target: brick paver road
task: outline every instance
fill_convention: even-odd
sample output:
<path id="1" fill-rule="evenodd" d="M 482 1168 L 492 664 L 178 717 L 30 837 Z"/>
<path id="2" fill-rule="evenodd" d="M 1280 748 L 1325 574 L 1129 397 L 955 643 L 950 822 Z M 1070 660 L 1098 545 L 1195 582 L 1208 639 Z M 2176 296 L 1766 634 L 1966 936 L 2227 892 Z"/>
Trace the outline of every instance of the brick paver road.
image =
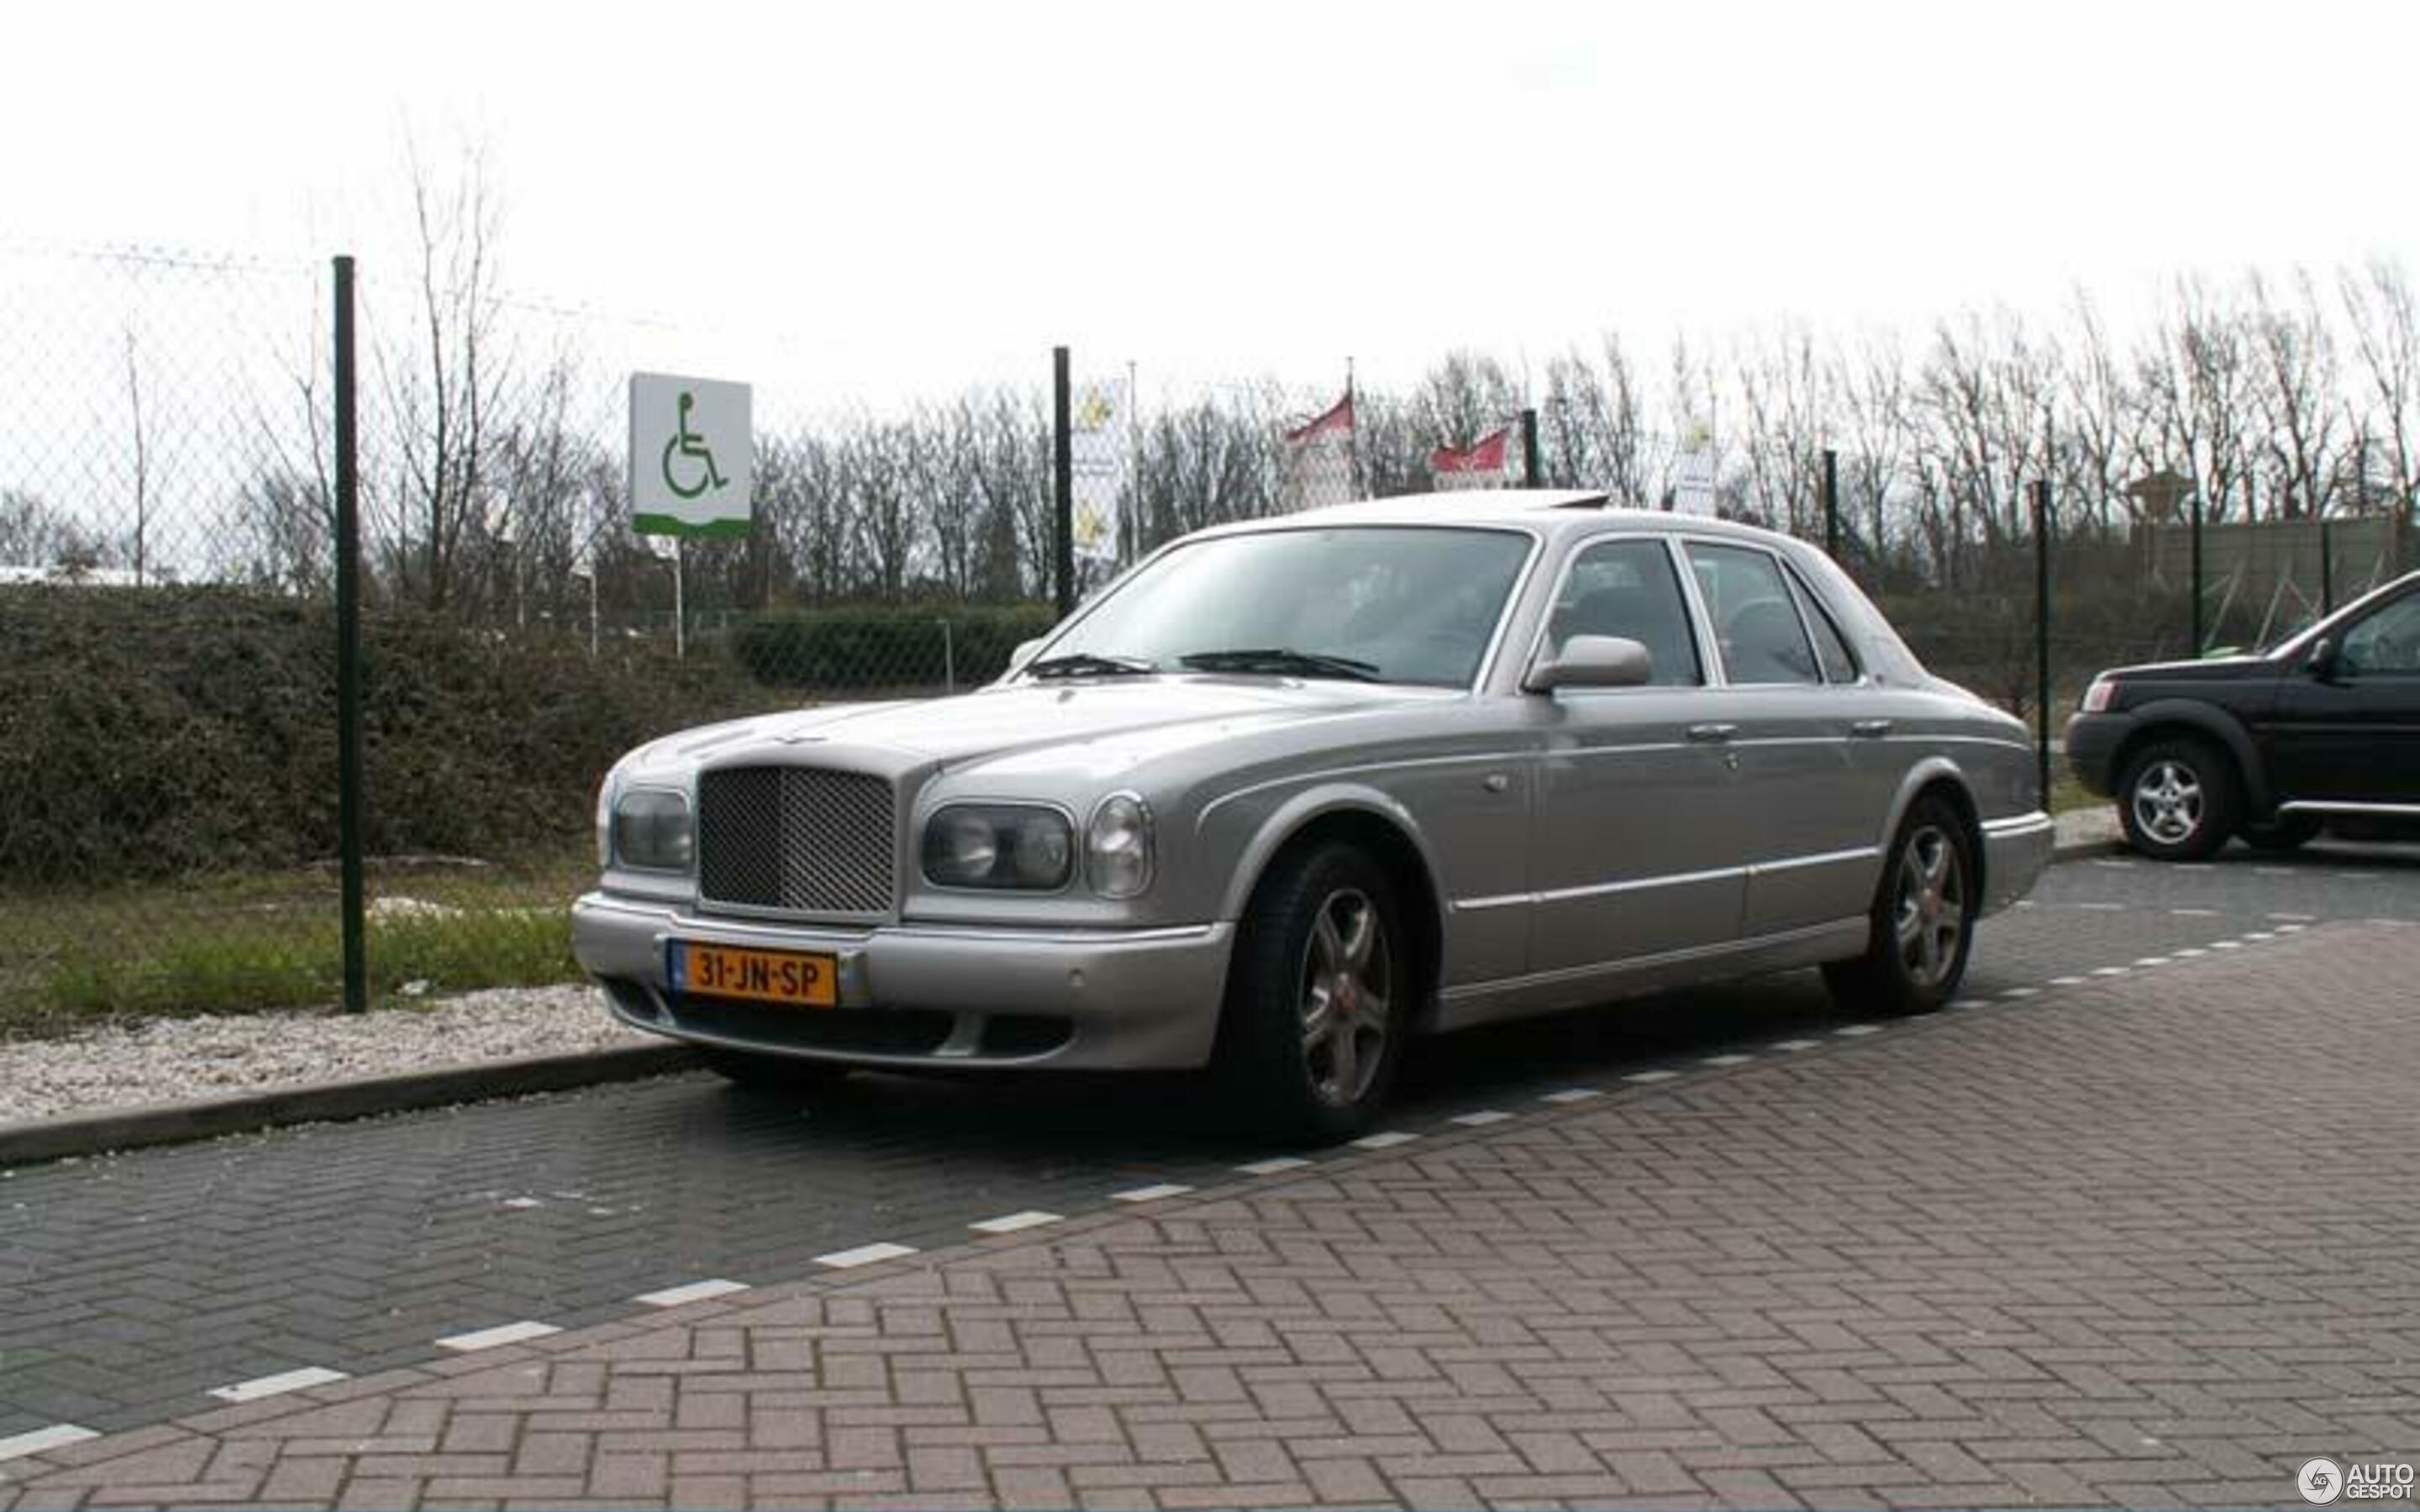
<path id="1" fill-rule="evenodd" d="M 0 1508 L 183 1503 L 1164 1506 L 1301 1504 L 1877 1505 L 2299 1504 L 2288 1477 L 2304 1458 L 2412 1460 L 2420 1446 L 2420 1044 L 2412 1026 L 2420 929 L 2384 923 L 2284 924 L 1871 1033 L 1822 1025 L 1782 1042 L 1604 1078 L 1590 1098 L 1511 1098 L 1421 1127 L 1419 1137 L 941 1248 L 252 1402 L 0 1462 Z"/>

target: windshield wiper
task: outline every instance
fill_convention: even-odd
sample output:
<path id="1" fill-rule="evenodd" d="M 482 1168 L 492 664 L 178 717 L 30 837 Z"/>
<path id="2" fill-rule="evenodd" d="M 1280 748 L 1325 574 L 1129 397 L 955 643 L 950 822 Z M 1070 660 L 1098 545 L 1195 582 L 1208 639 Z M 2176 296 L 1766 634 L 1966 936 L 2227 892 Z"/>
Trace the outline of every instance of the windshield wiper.
<path id="1" fill-rule="evenodd" d="M 1185 655 L 1176 658 L 1183 666 L 1207 671 L 1254 672 L 1366 681 L 1380 681 L 1378 665 L 1342 656 L 1271 647 L 1210 650 Z"/>
<path id="2" fill-rule="evenodd" d="M 1028 664 L 1021 670 L 1026 675 L 1039 679 L 1098 676 L 1145 675 L 1159 670 L 1147 658 L 1105 656 L 1085 652 L 1077 652 L 1044 658 Z"/>

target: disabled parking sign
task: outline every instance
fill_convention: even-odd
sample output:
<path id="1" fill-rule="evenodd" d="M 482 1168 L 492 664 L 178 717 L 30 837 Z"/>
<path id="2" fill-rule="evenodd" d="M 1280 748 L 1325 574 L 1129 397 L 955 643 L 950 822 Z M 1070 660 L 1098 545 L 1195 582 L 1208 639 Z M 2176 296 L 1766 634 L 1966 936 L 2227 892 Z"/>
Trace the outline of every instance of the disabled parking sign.
<path id="1" fill-rule="evenodd" d="M 751 390 L 747 384 L 655 374 L 633 374 L 630 380 L 628 471 L 634 530 L 641 533 L 684 536 L 738 536 L 749 531 L 752 472 Z"/>

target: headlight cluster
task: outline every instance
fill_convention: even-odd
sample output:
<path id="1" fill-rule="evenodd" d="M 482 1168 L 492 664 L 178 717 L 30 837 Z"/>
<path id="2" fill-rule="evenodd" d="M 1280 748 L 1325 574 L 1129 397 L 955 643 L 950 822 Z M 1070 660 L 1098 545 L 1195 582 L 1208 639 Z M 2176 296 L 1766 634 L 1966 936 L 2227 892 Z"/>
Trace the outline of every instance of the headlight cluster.
<path id="1" fill-rule="evenodd" d="M 2115 684 L 2107 677 L 2097 677 L 2087 687 L 2081 702 L 2082 713 L 2096 714 L 2105 711 L 2112 700 L 2115 690 Z"/>
<path id="2" fill-rule="evenodd" d="M 1074 850 L 1072 828 L 1066 817 L 1055 810 L 1027 805 L 957 805 L 939 810 L 926 824 L 923 850 L 923 872 L 932 882 L 949 887 L 1054 891 L 1066 883 L 1072 872 Z"/>
<path id="3" fill-rule="evenodd" d="M 650 870 L 686 871 L 693 858 L 693 829 L 688 799 L 682 792 L 662 788 L 636 787 L 621 791 L 613 805 L 611 845 L 613 856 L 628 866 Z"/>
<path id="4" fill-rule="evenodd" d="M 1075 831 L 1068 818 L 1056 809 L 1028 804 L 957 804 L 939 809 L 925 823 L 922 846 L 923 873 L 932 883 L 947 887 L 1053 892 L 1071 882 L 1078 860 Z M 1138 797 L 1118 794 L 1099 804 L 1085 827 L 1081 858 L 1091 890 L 1107 899 L 1128 899 L 1144 892 L 1153 879 L 1153 839 L 1150 813 Z"/>

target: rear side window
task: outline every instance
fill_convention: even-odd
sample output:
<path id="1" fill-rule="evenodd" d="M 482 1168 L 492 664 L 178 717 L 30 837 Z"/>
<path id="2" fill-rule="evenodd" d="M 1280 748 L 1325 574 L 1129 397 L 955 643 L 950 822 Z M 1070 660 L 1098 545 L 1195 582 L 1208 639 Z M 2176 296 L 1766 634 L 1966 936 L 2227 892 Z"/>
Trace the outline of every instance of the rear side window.
<path id="1" fill-rule="evenodd" d="M 1819 684 L 1824 679 L 1782 570 L 1771 554 L 1758 548 L 1698 542 L 1686 548 L 1715 626 L 1718 646 L 1730 682 L 1736 684 Z"/>
<path id="2" fill-rule="evenodd" d="M 1792 570 L 1788 575 L 1794 597 L 1808 626 L 1812 629 L 1818 661 L 1826 681 L 1835 684 L 1854 684 L 1860 675 L 1858 665 L 1845 640 L 1820 601 Z"/>
<path id="3" fill-rule="evenodd" d="M 1650 654 L 1650 686 L 1685 687 L 1701 685 L 1704 679 L 1686 606 L 1668 548 L 1659 541 L 1635 539 L 1603 542 L 1588 547 L 1573 562 L 1550 621 L 1549 633 L 1556 649 L 1576 634 L 1617 637 L 1637 640 Z"/>

